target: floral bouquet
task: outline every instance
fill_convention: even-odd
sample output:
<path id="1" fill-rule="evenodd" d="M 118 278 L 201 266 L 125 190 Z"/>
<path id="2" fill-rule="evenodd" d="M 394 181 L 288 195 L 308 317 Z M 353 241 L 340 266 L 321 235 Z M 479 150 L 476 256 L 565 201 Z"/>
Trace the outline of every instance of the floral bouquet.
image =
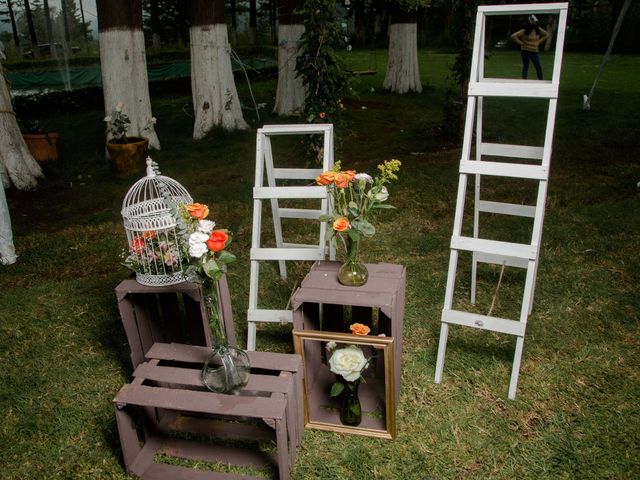
<path id="1" fill-rule="evenodd" d="M 104 117 L 104 120 L 107 125 L 106 131 L 108 136 L 110 135 L 109 143 L 114 144 L 125 144 L 130 143 L 129 137 L 126 135 L 131 124 L 131 120 L 127 114 L 123 112 L 124 107 L 124 103 L 120 101 L 116 105 L 112 114 Z M 150 123 L 146 126 L 144 130 L 149 130 L 152 125 L 156 123 L 156 118 L 152 116 Z"/>
<path id="2" fill-rule="evenodd" d="M 324 172 L 315 179 L 317 184 L 326 186 L 329 194 L 331 215 L 321 215 L 320 220 L 328 223 L 327 239 L 335 243 L 337 238 L 341 240 L 347 255 L 347 262 L 341 267 L 338 277 L 342 284 L 355 286 L 365 284 L 368 275 L 365 267 L 357 260 L 361 238 L 374 236 L 376 230 L 372 222 L 379 210 L 395 208 L 385 202 L 390 198 L 386 185 L 397 178 L 396 172 L 400 169 L 401 161 L 393 159 L 384 162 L 378 166 L 379 174 L 375 178 L 366 173 L 357 173 L 353 170 L 341 170 L 341 163 L 337 162 L 332 170 Z"/>

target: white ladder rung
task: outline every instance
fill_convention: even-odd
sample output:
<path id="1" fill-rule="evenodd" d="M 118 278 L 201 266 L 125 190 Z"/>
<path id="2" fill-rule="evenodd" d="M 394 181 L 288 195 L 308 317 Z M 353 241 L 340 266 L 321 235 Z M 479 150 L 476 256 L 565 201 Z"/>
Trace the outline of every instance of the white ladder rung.
<path id="1" fill-rule="evenodd" d="M 254 187 L 253 192 L 254 200 L 271 199 L 323 199 L 327 198 L 327 194 L 326 187 L 320 186 L 280 186 L 276 187 Z"/>
<path id="2" fill-rule="evenodd" d="M 324 248 L 320 249 L 316 246 L 315 248 L 250 248 L 250 259 L 253 261 L 282 260 L 289 261 L 293 260 L 302 261 L 309 261 L 324 260 Z"/>
<path id="3" fill-rule="evenodd" d="M 292 310 L 287 310 L 253 309 L 249 308 L 247 312 L 247 317 L 248 321 L 257 322 L 280 323 L 292 323 Z"/>
<path id="4" fill-rule="evenodd" d="M 502 255 L 530 260 L 535 260 L 537 256 L 537 250 L 534 245 L 514 243 L 461 236 L 452 236 L 451 241 L 451 249 L 479 252 L 491 254 Z"/>
<path id="5" fill-rule="evenodd" d="M 558 95 L 558 85 L 551 83 L 551 81 L 538 80 L 504 79 L 493 79 L 476 82 L 469 82 L 468 96 L 510 97 L 515 97 L 553 99 L 557 99 Z"/>
<path id="6" fill-rule="evenodd" d="M 494 15 L 511 15 L 519 13 L 532 14 L 547 14 L 558 13 L 562 10 L 567 10 L 567 3 L 556 2 L 558 3 L 531 3 L 519 5 L 508 5 L 508 8 L 504 5 L 483 5 L 478 7 L 478 13 L 486 13 Z"/>
<path id="7" fill-rule="evenodd" d="M 483 252 L 474 252 L 474 257 L 475 261 L 479 262 L 492 264 L 499 265 L 504 265 L 512 267 L 523 268 L 527 268 L 529 264 L 529 260 L 520 258 L 505 256 L 506 255 L 491 254 Z"/>
<path id="8" fill-rule="evenodd" d="M 267 125 L 257 130 L 257 134 L 279 135 L 310 134 L 318 133 L 316 134 L 326 134 L 330 132 L 332 128 L 332 124 L 292 124 L 288 125 Z"/>
<path id="9" fill-rule="evenodd" d="M 532 159 L 542 160 L 544 151 L 543 147 L 521 145 L 503 144 L 491 143 L 483 142 L 480 147 L 480 153 L 484 156 L 495 156 L 515 158 Z"/>
<path id="10" fill-rule="evenodd" d="M 451 310 L 443 309 L 442 314 L 441 321 L 447 323 L 465 326 L 523 337 L 525 335 L 526 323 L 514 320 L 505 319 L 497 317 L 493 317 L 472 313 L 455 310 Z"/>
<path id="11" fill-rule="evenodd" d="M 320 215 L 323 213 L 322 210 L 302 209 L 290 208 L 280 208 L 279 213 L 281 218 L 306 219 L 310 219 L 315 220 L 319 219 Z"/>
<path id="12" fill-rule="evenodd" d="M 476 205 L 479 212 L 492 213 L 533 218 L 535 215 L 535 206 L 515 204 L 511 203 L 479 200 Z"/>
<path id="13" fill-rule="evenodd" d="M 547 166 L 532 165 L 512 163 L 483 161 L 471 160 L 460 160 L 460 173 L 469 174 L 491 175 L 494 176 L 520 178 L 542 180 L 548 180 L 549 170 Z"/>
<path id="14" fill-rule="evenodd" d="M 310 169 L 288 168 L 274 168 L 273 171 L 275 179 L 297 179 L 314 180 L 322 173 L 322 169 Z"/>

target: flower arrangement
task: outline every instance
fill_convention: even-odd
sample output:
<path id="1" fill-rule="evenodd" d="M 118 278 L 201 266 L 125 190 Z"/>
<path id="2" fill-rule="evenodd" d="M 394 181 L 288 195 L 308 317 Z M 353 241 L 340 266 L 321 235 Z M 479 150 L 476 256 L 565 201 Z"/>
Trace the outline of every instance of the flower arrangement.
<path id="1" fill-rule="evenodd" d="M 339 273 L 339 280 L 343 283 L 349 285 L 360 285 L 366 282 L 366 269 L 361 273 L 357 270 L 366 268 L 357 261 L 360 242 L 363 237 L 370 237 L 374 235 L 376 230 L 372 222 L 379 210 L 394 208 L 386 202 L 390 198 L 386 185 L 398 178 L 396 174 L 400 168 L 401 164 L 399 160 L 392 159 L 384 162 L 378 166 L 379 173 L 375 178 L 366 173 L 358 173 L 354 170 L 341 170 L 341 163 L 337 162 L 332 170 L 321 173 L 316 179 L 316 184 L 326 186 L 329 194 L 331 214 L 321 216 L 320 220 L 328 223 L 327 238 L 335 244 L 339 238 L 344 246 L 348 259 Z M 342 278 L 340 274 L 346 271 L 346 278 Z"/>
<path id="2" fill-rule="evenodd" d="M 108 124 L 106 130 L 108 137 L 110 136 L 109 144 L 126 144 L 130 142 L 127 133 L 131 124 L 131 120 L 127 114 L 123 112 L 124 107 L 124 103 L 120 101 L 116 105 L 112 114 L 104 117 L 104 121 Z M 156 118 L 152 117 L 150 122 L 145 129 L 146 130 L 156 123 Z"/>
<path id="3" fill-rule="evenodd" d="M 181 271 L 187 281 L 203 284 L 205 291 L 205 299 L 212 329 L 215 335 L 222 335 L 221 340 L 225 341 L 224 329 L 219 320 L 216 283 L 227 270 L 227 265 L 235 261 L 236 257 L 226 249 L 233 239 L 227 229 L 217 229 L 214 221 L 207 219 L 210 210 L 207 205 L 196 203 L 175 205 L 167 196 L 166 200 L 177 223 L 177 230 L 172 229 L 161 231 L 157 230 L 147 231 L 133 237 L 130 242 L 128 256 L 125 256 L 124 265 L 137 272 L 170 272 Z"/>

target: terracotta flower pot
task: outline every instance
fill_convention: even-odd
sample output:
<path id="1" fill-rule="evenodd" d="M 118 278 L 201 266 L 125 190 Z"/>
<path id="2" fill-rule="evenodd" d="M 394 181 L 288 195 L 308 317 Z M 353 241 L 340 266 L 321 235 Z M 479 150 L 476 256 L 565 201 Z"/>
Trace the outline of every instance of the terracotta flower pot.
<path id="1" fill-rule="evenodd" d="M 127 175 L 143 171 L 146 166 L 145 160 L 147 156 L 148 142 L 147 138 L 135 137 L 127 137 L 128 143 L 122 144 L 107 142 L 106 146 L 114 173 L 121 175 Z"/>
<path id="2" fill-rule="evenodd" d="M 58 160 L 57 143 L 58 133 L 32 133 L 30 134 L 23 134 L 23 137 L 28 148 L 35 160 L 40 162 Z"/>

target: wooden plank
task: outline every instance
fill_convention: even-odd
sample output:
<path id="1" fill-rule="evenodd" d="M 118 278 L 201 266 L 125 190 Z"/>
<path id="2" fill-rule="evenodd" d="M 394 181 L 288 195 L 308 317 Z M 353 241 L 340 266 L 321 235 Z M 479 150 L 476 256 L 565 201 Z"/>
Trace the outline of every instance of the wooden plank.
<path id="1" fill-rule="evenodd" d="M 146 470 L 142 476 L 143 480 L 248 480 L 252 479 L 259 480 L 264 480 L 264 477 L 257 477 L 225 472 L 215 472 L 200 470 L 168 464 L 160 464 L 154 463 Z"/>
<path id="2" fill-rule="evenodd" d="M 312 248 L 250 248 L 250 256 L 251 260 L 263 261 L 270 260 L 287 260 L 310 261 L 315 261 L 324 258 L 324 248 L 310 249 Z"/>
<path id="3" fill-rule="evenodd" d="M 313 133 L 322 134 L 329 133 L 333 126 L 332 124 L 283 124 L 281 125 L 266 125 L 256 131 L 258 134 L 275 135 L 285 135 L 289 134 L 293 135 L 298 134 L 315 134 Z"/>
<path id="4" fill-rule="evenodd" d="M 257 200 L 274 199 L 323 199 L 327 197 L 327 192 L 325 187 L 321 186 L 273 186 L 265 187 L 263 186 L 253 187 L 253 198 Z"/>
<path id="5" fill-rule="evenodd" d="M 557 13 L 568 8 L 568 3 L 534 3 L 518 5 L 500 5 L 496 6 L 490 5 L 483 5 L 478 7 L 478 13 L 483 13 L 489 15 L 498 15 L 527 14 L 535 14 L 544 13 L 546 14 Z"/>
<path id="6" fill-rule="evenodd" d="M 230 416 L 245 416 L 253 418 L 270 418 L 283 419 L 286 406 L 286 400 L 274 399 L 262 397 L 249 397 L 226 395 L 209 392 L 178 390 L 160 387 L 139 386 L 129 384 L 123 386 L 117 395 L 115 401 L 129 405 L 145 406 L 200 413 L 218 414 L 223 413 Z"/>
<path id="7" fill-rule="evenodd" d="M 280 310 L 272 309 L 274 310 L 264 309 L 248 309 L 247 313 L 247 317 L 249 321 L 260 322 L 279 323 L 284 324 L 292 322 L 292 311 L 288 310 Z"/>
<path id="8" fill-rule="evenodd" d="M 503 265 L 520 268 L 527 268 L 528 266 L 529 260 L 520 258 L 510 257 L 504 255 L 490 254 L 482 252 L 474 252 L 476 262 L 480 262 L 498 265 Z"/>
<path id="9" fill-rule="evenodd" d="M 558 86 L 549 81 L 541 80 L 509 79 L 504 79 L 492 79 L 469 83 L 468 95 L 480 97 L 515 97 L 530 98 L 557 99 L 558 95 Z"/>
<path id="10" fill-rule="evenodd" d="M 162 427 L 174 432 L 192 433 L 201 435 L 212 436 L 219 439 L 250 439 L 256 441 L 266 441 L 275 439 L 273 430 L 264 423 L 256 424 L 233 422 L 226 420 L 215 418 L 177 414 L 172 417 L 167 421 L 162 422 Z"/>
<path id="11" fill-rule="evenodd" d="M 197 461 L 201 461 L 211 463 L 220 463 L 229 465 L 248 466 L 254 466 L 260 468 L 274 464 L 274 458 L 267 453 L 247 448 L 226 446 L 217 444 L 207 444 L 199 442 L 174 438 L 164 438 L 158 453 L 163 453 L 169 456 Z"/>
<path id="12" fill-rule="evenodd" d="M 449 310 L 443 309 L 442 314 L 442 322 L 459 325 L 513 335 L 524 337 L 526 327 L 526 323 L 514 320 L 493 317 L 456 310 Z"/>
<path id="13" fill-rule="evenodd" d="M 490 201 L 484 200 L 479 200 L 476 205 L 479 212 L 492 213 L 533 218 L 535 215 L 535 206 L 515 204 L 511 203 Z"/>
<path id="14" fill-rule="evenodd" d="M 535 260 L 537 256 L 537 249 L 534 245 L 513 243 L 500 241 L 475 238 L 460 236 L 453 236 L 451 239 L 451 249 L 480 252 L 498 255 L 502 255 L 524 259 Z"/>
<path id="15" fill-rule="evenodd" d="M 475 174 L 517 178 L 540 180 L 548 180 L 549 170 L 546 166 L 496 162 L 469 160 L 460 160 L 460 173 L 465 174 Z"/>
<path id="16" fill-rule="evenodd" d="M 502 144 L 483 142 L 480 146 L 480 154 L 488 156 L 496 156 L 513 158 L 534 159 L 542 161 L 544 149 L 543 147 L 506 144 Z"/>

